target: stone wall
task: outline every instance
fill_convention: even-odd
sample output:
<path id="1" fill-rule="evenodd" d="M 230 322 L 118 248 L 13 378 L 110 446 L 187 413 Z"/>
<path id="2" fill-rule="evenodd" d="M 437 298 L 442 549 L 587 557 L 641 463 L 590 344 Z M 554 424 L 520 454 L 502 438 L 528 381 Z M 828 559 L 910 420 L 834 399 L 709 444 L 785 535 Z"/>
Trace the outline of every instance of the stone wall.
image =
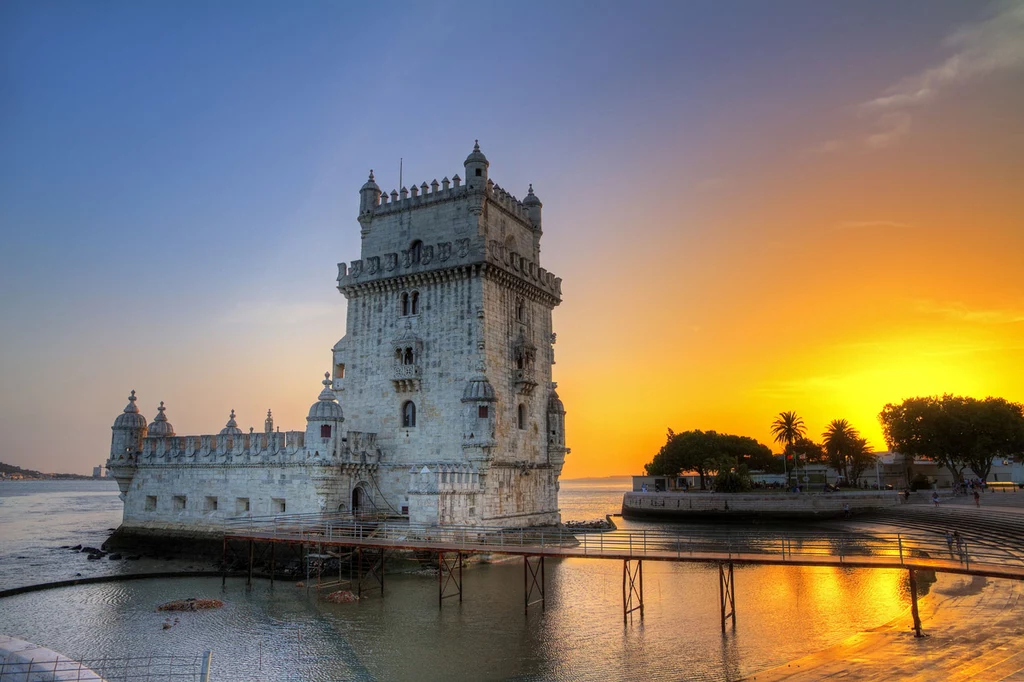
<path id="1" fill-rule="evenodd" d="M 846 504 L 853 511 L 900 505 L 897 491 L 868 491 L 868 492 L 777 494 L 768 495 L 748 493 L 708 493 L 696 492 L 682 493 L 628 492 L 623 495 L 622 513 L 624 517 L 660 516 L 669 517 L 697 517 L 739 515 L 794 517 L 813 517 L 821 515 L 842 515 Z"/>

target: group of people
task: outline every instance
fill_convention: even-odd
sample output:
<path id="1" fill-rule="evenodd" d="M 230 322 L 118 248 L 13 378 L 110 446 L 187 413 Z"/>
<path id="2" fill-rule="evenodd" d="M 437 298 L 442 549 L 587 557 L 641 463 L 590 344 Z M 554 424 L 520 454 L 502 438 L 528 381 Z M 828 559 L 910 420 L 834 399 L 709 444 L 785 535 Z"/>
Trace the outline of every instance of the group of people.
<path id="1" fill-rule="evenodd" d="M 958 558 L 963 563 L 966 553 L 966 545 L 963 538 L 958 531 L 952 531 L 947 530 L 945 534 L 947 544 L 951 558 Z"/>
<path id="2" fill-rule="evenodd" d="M 973 490 L 973 496 L 976 506 L 980 508 L 980 493 L 978 487 Z M 938 508 L 939 502 L 939 496 L 937 491 L 933 491 L 931 498 L 934 506 Z M 961 494 L 957 493 L 954 489 L 954 494 Z M 965 491 L 963 494 L 967 494 Z"/>

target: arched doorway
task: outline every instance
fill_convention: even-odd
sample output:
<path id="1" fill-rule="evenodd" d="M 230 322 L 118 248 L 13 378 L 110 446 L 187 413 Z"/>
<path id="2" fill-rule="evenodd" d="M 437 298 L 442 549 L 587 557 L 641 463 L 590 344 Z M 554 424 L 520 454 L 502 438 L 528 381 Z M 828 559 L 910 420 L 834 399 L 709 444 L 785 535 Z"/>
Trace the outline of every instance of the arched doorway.
<path id="1" fill-rule="evenodd" d="M 351 507 L 352 513 L 357 515 L 366 512 L 367 501 L 366 492 L 361 485 L 357 485 L 352 491 Z"/>

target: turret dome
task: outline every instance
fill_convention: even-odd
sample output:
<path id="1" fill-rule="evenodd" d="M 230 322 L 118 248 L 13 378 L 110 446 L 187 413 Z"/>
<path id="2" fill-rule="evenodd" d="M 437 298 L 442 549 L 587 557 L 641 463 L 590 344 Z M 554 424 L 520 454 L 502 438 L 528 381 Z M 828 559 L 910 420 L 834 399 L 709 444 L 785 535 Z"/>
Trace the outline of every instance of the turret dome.
<path id="1" fill-rule="evenodd" d="M 230 413 L 229 419 L 224 428 L 220 431 L 220 435 L 242 435 L 242 431 L 238 426 L 235 420 L 235 411 L 232 409 Z"/>
<path id="2" fill-rule="evenodd" d="M 153 437 L 173 437 L 175 434 L 173 427 L 167 419 L 165 412 L 164 402 L 162 400 L 158 408 L 158 413 L 153 422 L 148 425 L 148 436 Z"/>
<path id="3" fill-rule="evenodd" d="M 465 387 L 462 399 L 463 402 L 488 401 L 492 402 L 496 400 L 495 393 L 491 384 L 485 375 L 481 374 L 470 379 L 467 383 Z"/>
<path id="4" fill-rule="evenodd" d="M 146 418 L 140 414 L 139 410 L 135 403 L 137 399 L 135 394 L 135 390 L 132 390 L 129 397 L 129 403 L 124 409 L 122 414 L 118 415 L 113 425 L 113 428 L 120 429 L 141 429 L 146 428 Z"/>
<path id="5" fill-rule="evenodd" d="M 361 187 L 360 192 L 368 190 L 372 190 L 380 192 L 380 188 L 375 182 L 373 170 L 371 169 L 369 173 L 369 177 L 366 183 Z"/>
<path id="6" fill-rule="evenodd" d="M 307 417 L 307 421 L 344 421 L 342 406 L 337 402 L 335 394 L 330 387 L 331 382 L 329 372 L 325 374 L 325 378 L 322 383 L 324 387 L 319 396 L 318 401 L 311 406 Z"/>
<path id="7" fill-rule="evenodd" d="M 527 195 L 522 202 L 524 206 L 541 206 L 542 204 L 539 198 L 535 195 L 532 185 L 530 183 L 529 188 Z"/>
<path id="8" fill-rule="evenodd" d="M 552 389 L 549 396 L 547 410 L 550 413 L 557 413 L 564 414 L 565 412 L 564 406 L 557 393 L 554 389 Z"/>
<path id="9" fill-rule="evenodd" d="M 482 152 L 479 145 L 478 140 L 476 140 L 473 151 L 469 155 L 464 162 L 464 166 L 468 166 L 474 164 L 482 164 L 485 166 L 489 166 L 489 162 L 486 157 Z"/>

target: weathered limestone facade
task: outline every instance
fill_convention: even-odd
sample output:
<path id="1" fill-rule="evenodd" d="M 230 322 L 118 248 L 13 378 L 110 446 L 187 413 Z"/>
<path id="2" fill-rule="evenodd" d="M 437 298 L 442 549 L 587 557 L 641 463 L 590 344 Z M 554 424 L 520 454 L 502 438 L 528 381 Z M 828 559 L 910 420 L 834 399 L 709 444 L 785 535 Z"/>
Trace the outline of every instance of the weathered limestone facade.
<path id="1" fill-rule="evenodd" d="M 157 530 L 211 530 L 233 516 L 332 511 L 381 512 L 408 517 L 413 523 L 520 526 L 558 523 L 558 480 L 566 455 L 563 407 L 552 380 L 553 350 L 552 310 L 561 299 L 561 280 L 539 266 L 542 204 L 531 189 L 521 202 L 488 178 L 489 163 L 477 145 L 464 163 L 466 181 L 458 176 L 383 194 L 371 175 L 360 191 L 361 259 L 339 264 L 338 289 L 348 300 L 346 334 L 333 348 L 333 372 L 310 411 L 306 431 L 275 432 L 269 410 L 264 433 L 242 433 L 232 417 L 219 435 L 176 437 L 160 405 L 158 418 L 148 425 L 136 407 L 134 394 L 114 425 L 109 467 L 125 499 L 124 527 Z"/>

